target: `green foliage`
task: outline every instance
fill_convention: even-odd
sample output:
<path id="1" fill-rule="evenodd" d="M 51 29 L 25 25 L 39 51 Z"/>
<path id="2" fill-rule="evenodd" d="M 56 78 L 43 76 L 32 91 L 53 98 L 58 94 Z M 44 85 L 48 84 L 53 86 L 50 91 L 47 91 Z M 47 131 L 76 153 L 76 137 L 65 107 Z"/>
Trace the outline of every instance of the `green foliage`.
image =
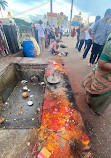
<path id="1" fill-rule="evenodd" d="M 31 23 L 29 23 L 22 19 L 16 18 L 14 18 L 14 20 L 18 27 L 20 31 L 20 32 L 29 31 L 31 28 Z"/>
<path id="2" fill-rule="evenodd" d="M 5 10 L 5 9 L 8 5 L 8 3 L 4 0 L 0 0 L 0 11 L 1 9 Z"/>

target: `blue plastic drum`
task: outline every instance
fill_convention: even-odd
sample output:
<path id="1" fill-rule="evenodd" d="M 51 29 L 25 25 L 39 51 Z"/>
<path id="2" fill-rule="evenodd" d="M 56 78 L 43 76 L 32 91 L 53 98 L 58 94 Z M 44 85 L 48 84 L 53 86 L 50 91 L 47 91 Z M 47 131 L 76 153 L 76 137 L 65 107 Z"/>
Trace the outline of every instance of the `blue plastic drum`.
<path id="1" fill-rule="evenodd" d="M 32 41 L 23 41 L 23 51 L 24 57 L 35 57 L 35 50 L 34 45 Z"/>

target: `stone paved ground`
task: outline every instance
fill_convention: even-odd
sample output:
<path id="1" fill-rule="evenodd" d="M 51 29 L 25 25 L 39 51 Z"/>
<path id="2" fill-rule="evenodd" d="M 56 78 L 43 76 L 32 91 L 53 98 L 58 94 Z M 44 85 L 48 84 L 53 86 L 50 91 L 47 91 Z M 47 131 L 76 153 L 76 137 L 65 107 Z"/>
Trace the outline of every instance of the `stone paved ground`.
<path id="1" fill-rule="evenodd" d="M 64 51 L 68 51 L 69 53 L 68 57 L 62 57 L 65 63 L 65 67 L 66 67 L 71 85 L 78 105 L 81 112 L 82 117 L 89 137 L 91 141 L 93 157 L 96 158 L 111 158 L 111 115 L 110 117 L 111 109 L 111 104 L 101 117 L 96 116 L 93 112 L 88 106 L 85 99 L 85 92 L 81 84 L 86 75 L 90 73 L 92 69 L 88 67 L 88 62 L 90 55 L 88 55 L 87 59 L 82 60 L 82 54 L 83 50 L 80 54 L 75 48 L 76 38 L 73 39 L 69 37 L 65 37 L 63 40 L 63 44 L 67 45 L 68 48 L 65 48 Z M 26 151 L 27 150 L 27 144 L 26 147 L 25 146 L 26 142 L 25 144 L 23 137 L 25 138 L 24 133 L 21 129 L 20 132 L 22 133 L 18 135 L 15 137 L 14 135 L 14 139 L 10 136 L 18 132 L 15 130 L 16 131 L 1 130 L 0 133 L 0 144 L 1 144 L 0 148 L 2 148 L 2 155 L 4 152 L 5 156 L 0 158 L 22 158 L 20 153 L 18 154 L 18 150 L 24 143 L 24 149 L 22 151 L 22 156 L 27 158 L 31 158 Z M 54 56 L 50 54 L 49 49 L 47 49 L 45 53 L 41 53 L 41 54 L 38 58 L 38 59 L 42 58 L 46 59 L 51 58 L 57 58 L 57 56 Z M 7 65 L 9 61 L 8 58 L 2 58 L 0 61 L 1 66 L 0 70 Z M 26 138 L 27 137 L 29 137 L 29 130 L 25 131 Z M 13 153 L 17 156 L 9 156 L 14 152 L 12 151 L 16 151 Z M 10 59 L 10 61 L 15 59 Z M 18 149 L 17 145 L 18 146 L 20 147 Z M 23 156 L 23 155 L 27 155 L 28 156 Z M 8 138 L 9 136 L 10 138 L 9 140 Z M 8 143 L 6 140 L 8 139 Z M 10 147 L 11 144 L 11 149 Z"/>
<path id="2" fill-rule="evenodd" d="M 33 140 L 30 140 L 31 135 L 33 135 L 35 130 L 33 129 L 18 129 L 14 130 L 16 129 L 9 130 L 11 129 L 7 130 L 6 129 L 4 130 L 0 130 L 0 158 L 32 158 L 32 155 L 30 151 L 31 150 L 30 147 L 30 142 Z"/>

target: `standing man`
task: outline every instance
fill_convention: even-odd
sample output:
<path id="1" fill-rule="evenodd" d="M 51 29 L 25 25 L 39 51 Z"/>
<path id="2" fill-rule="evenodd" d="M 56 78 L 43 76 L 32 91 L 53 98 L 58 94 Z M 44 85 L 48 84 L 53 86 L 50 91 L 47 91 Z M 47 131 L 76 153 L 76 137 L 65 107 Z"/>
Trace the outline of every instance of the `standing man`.
<path id="1" fill-rule="evenodd" d="M 80 41 L 78 49 L 78 50 L 80 53 L 83 46 L 85 39 L 85 35 L 86 27 L 84 27 L 84 24 L 81 24 L 80 35 L 79 39 Z"/>
<path id="2" fill-rule="evenodd" d="M 54 24 L 52 30 L 53 28 L 53 38 L 55 41 L 55 27 Z"/>
<path id="3" fill-rule="evenodd" d="M 43 24 L 42 20 L 39 20 L 39 24 L 40 24 L 38 27 L 38 35 L 39 41 L 40 51 L 43 52 L 45 51 L 45 38 L 44 31 L 45 31 L 43 26 L 41 25 Z"/>
<path id="4" fill-rule="evenodd" d="M 39 41 L 38 40 L 38 30 L 35 26 L 34 28 L 35 38 L 38 44 Z"/>
<path id="5" fill-rule="evenodd" d="M 76 47 L 74 48 L 78 49 L 79 42 L 80 32 L 80 23 L 79 26 L 76 30 L 77 34 L 77 40 Z"/>
<path id="6" fill-rule="evenodd" d="M 103 49 L 104 45 L 106 41 L 106 39 L 111 30 L 109 21 L 111 18 L 111 9 L 107 9 L 105 13 L 104 18 L 99 20 L 95 23 L 94 28 L 92 30 L 92 41 L 93 45 L 92 52 L 90 59 L 89 66 L 92 66 L 92 63 L 93 65 L 97 57 L 97 63 L 99 59 Z"/>
<path id="7" fill-rule="evenodd" d="M 96 16 L 95 22 L 90 26 L 91 27 L 87 29 L 86 34 L 86 41 L 87 39 L 86 47 L 85 51 L 83 55 L 83 59 L 86 58 L 87 55 L 92 45 L 92 40 L 91 33 L 94 26 L 96 22 L 100 19 L 102 18 L 100 16 Z"/>
<path id="8" fill-rule="evenodd" d="M 50 38 L 51 40 L 50 29 L 49 22 L 47 22 L 46 30 L 47 32 L 48 38 L 49 40 L 48 45 L 50 45 Z"/>
<path id="9" fill-rule="evenodd" d="M 63 26 L 61 26 L 60 31 L 60 39 L 62 39 L 63 33 Z"/>

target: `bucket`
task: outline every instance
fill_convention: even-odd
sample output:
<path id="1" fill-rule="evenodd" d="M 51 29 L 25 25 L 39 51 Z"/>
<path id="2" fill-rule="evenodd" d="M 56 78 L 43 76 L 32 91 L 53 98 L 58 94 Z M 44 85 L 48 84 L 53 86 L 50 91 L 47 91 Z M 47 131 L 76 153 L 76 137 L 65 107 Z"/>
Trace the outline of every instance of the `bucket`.
<path id="1" fill-rule="evenodd" d="M 24 57 L 35 57 L 35 50 L 34 45 L 32 41 L 23 41 L 23 51 Z"/>

